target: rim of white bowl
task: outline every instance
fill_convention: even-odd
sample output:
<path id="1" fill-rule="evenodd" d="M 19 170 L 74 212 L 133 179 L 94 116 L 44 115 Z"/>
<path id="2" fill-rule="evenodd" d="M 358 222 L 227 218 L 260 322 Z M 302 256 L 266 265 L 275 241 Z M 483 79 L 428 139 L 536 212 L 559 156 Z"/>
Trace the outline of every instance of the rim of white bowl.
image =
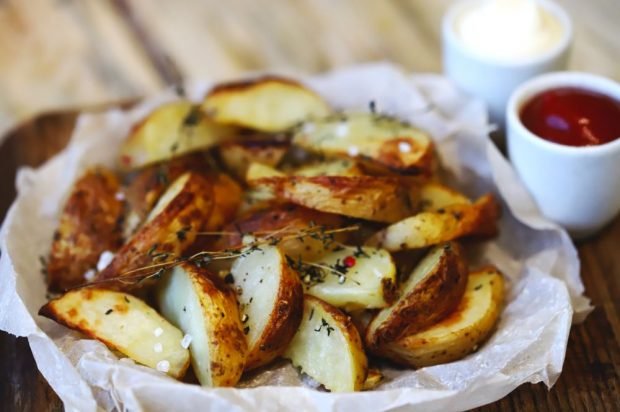
<path id="1" fill-rule="evenodd" d="M 590 73 L 575 71 L 561 71 L 543 74 L 535 77 L 523 83 L 514 90 L 509 99 L 506 111 L 507 129 L 515 128 L 515 133 L 508 133 L 511 137 L 523 138 L 535 144 L 544 149 L 551 150 L 571 156 L 578 156 L 599 155 L 611 151 L 620 150 L 620 136 L 614 140 L 600 145 L 582 146 L 570 146 L 546 140 L 530 131 L 522 122 L 520 114 L 522 107 L 535 96 L 548 90 L 563 87 L 574 87 L 603 94 L 615 100 L 620 102 L 620 83 L 606 77 Z"/>
<path id="2" fill-rule="evenodd" d="M 442 33 L 445 39 L 471 58 L 490 64 L 501 67 L 519 67 L 539 64 L 548 61 L 555 60 L 571 46 L 573 38 L 573 26 L 572 21 L 569 15 L 561 6 L 554 2 L 549 0 L 536 0 L 537 3 L 556 18 L 563 28 L 563 35 L 557 45 L 545 52 L 539 55 L 530 58 L 513 61 L 495 58 L 491 56 L 487 56 L 477 53 L 462 43 L 455 31 L 455 19 L 467 8 L 473 5 L 487 0 L 460 0 L 451 6 L 442 19 Z"/>

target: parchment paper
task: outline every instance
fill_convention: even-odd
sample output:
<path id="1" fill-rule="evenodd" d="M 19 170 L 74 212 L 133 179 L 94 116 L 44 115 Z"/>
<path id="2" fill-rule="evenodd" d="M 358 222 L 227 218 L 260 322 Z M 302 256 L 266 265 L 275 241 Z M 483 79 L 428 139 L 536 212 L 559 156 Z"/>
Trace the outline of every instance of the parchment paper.
<path id="1" fill-rule="evenodd" d="M 489 141 L 486 113 L 482 104 L 458 93 L 448 81 L 437 75 L 407 76 L 388 64 L 372 64 L 342 70 L 304 80 L 337 108 L 368 110 L 369 101 L 374 100 L 378 111 L 399 116 L 430 132 L 436 141 L 448 178 L 460 189 L 472 197 L 491 190 L 502 197 L 504 208 L 499 238 L 475 246 L 471 254 L 472 266 L 487 262 L 495 263 L 507 276 L 507 304 L 496 332 L 479 351 L 459 361 L 413 371 L 385 369 L 386 380 L 378 389 L 369 392 L 337 394 L 316 391 L 303 385 L 296 371 L 285 361 L 241 384 L 243 389 L 209 389 L 177 382 L 156 371 L 135 364 L 129 359 L 118 359 L 100 342 L 83 339 L 63 327 L 36 315 L 40 306 L 46 302 L 44 282 L 38 257 L 47 255 L 60 208 L 72 183 L 88 165 L 96 163 L 113 166 L 118 147 L 131 125 L 164 101 L 176 98 L 172 91 L 168 91 L 127 112 L 112 110 L 101 115 L 81 115 L 68 148 L 40 168 L 20 170 L 17 180 L 18 196 L 7 216 L 1 230 L 0 291 L 0 328 L 13 334 L 27 337 L 39 369 L 70 411 L 119 410 L 145 411 L 328 410 L 340 411 L 395 410 L 414 405 L 426 411 L 462 410 L 497 400 L 525 382 L 543 382 L 550 387 L 555 382 L 562 368 L 571 321 L 581 321 L 590 310 L 589 301 L 583 295 L 578 256 L 566 232 L 542 218 L 535 205 L 508 163 Z M 191 84 L 186 86 L 191 98 L 199 101 L 209 84 Z"/>

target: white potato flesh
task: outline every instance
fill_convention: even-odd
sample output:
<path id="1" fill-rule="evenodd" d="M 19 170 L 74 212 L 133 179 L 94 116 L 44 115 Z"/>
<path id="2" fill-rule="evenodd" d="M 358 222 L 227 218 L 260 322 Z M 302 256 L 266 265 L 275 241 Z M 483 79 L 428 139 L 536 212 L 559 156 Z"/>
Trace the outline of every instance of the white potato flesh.
<path id="1" fill-rule="evenodd" d="M 170 202 L 180 194 L 184 188 L 191 175 L 190 173 L 186 173 L 176 179 L 164 193 L 157 202 L 149 214 L 147 218 L 145 223 L 149 222 L 162 212 L 170 203 Z"/>
<path id="2" fill-rule="evenodd" d="M 300 326 L 283 357 L 290 359 L 294 366 L 300 367 L 301 371 L 320 383 L 327 389 L 333 392 L 347 392 L 361 390 L 365 381 L 367 373 L 367 359 L 357 330 L 349 317 L 333 306 L 314 297 L 306 295 L 304 302 L 303 318 Z"/>
<path id="3" fill-rule="evenodd" d="M 232 386 L 238 381 L 243 370 L 246 348 L 235 300 L 231 292 L 229 295 L 217 289 L 212 282 L 196 271 L 183 265 L 174 268 L 161 279 L 157 292 L 157 299 L 161 313 L 170 321 L 181 329 L 191 340 L 189 347 L 194 372 L 202 386 Z"/>
<path id="4" fill-rule="evenodd" d="M 246 181 L 250 182 L 250 181 L 259 179 L 269 177 L 285 176 L 285 174 L 274 168 L 270 166 L 255 162 L 250 164 L 246 173 Z"/>
<path id="5" fill-rule="evenodd" d="M 345 273 L 328 269 L 324 270 L 325 275 L 321 281 L 313 282 L 309 275 L 302 277 L 307 293 L 317 297 L 337 307 L 348 310 L 384 308 L 390 304 L 394 295 L 396 284 L 396 269 L 390 253 L 382 249 L 371 247 L 345 247 L 341 250 L 332 251 L 311 262 L 325 268 L 338 268 Z M 347 263 L 352 266 L 347 267 Z"/>
<path id="6" fill-rule="evenodd" d="M 40 314 L 101 341 L 110 347 L 122 353 L 137 362 L 166 373 L 172 377 L 181 378 L 189 365 L 189 351 L 181 345 L 183 333 L 141 300 L 129 294 L 101 289 L 85 288 L 68 292 L 59 298 L 51 301 L 41 309 Z"/>
<path id="7" fill-rule="evenodd" d="M 302 166 L 292 171 L 290 174 L 296 176 L 355 176 L 364 175 L 363 171 L 359 168 L 355 162 L 350 159 L 337 159 L 333 160 L 329 160 Z"/>
<path id="8" fill-rule="evenodd" d="M 275 307 L 282 274 L 281 269 L 284 263 L 282 254 L 277 247 L 261 246 L 256 251 L 245 252 L 246 255 L 235 260 L 231 269 L 235 285 L 240 293 L 238 299 L 242 319 L 245 327 L 249 328 L 246 335 L 249 348 L 254 347 L 261 337 Z"/>

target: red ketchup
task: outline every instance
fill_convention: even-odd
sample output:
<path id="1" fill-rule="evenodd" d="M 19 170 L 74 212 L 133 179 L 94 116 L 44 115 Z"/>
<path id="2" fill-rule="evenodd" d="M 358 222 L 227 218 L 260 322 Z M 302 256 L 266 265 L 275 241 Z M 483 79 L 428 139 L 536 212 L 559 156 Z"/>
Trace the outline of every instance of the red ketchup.
<path id="1" fill-rule="evenodd" d="M 584 89 L 571 87 L 563 87 L 546 91 L 532 98 L 524 107 L 521 112 L 521 119 L 526 128 L 534 134 L 548 141 L 571 146 L 588 146 L 604 144 L 620 138 L 620 102 L 606 95 Z"/>

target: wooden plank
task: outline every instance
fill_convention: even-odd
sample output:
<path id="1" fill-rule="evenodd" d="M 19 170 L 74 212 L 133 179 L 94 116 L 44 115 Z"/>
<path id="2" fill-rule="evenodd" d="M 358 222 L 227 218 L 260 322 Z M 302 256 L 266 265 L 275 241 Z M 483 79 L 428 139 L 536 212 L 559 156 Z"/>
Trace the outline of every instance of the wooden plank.
<path id="1" fill-rule="evenodd" d="M 0 2 L 0 99 L 0 136 L 4 135 L 8 128 L 36 113 L 66 107 L 79 107 L 133 97 L 155 91 L 161 87 L 161 80 L 122 19 L 108 3 L 101 1 L 87 2 L 76 0 L 59 1 L 55 0 L 7 0 Z"/>
<path id="2" fill-rule="evenodd" d="M 549 392 L 543 384 L 525 384 L 499 402 L 476 409 L 480 411 L 605 411 L 620 410 L 620 254 L 616 253 L 620 239 L 620 217 L 598 236 L 579 245 L 579 251 L 582 262 L 582 274 L 587 293 L 597 308 L 583 324 L 572 328 L 563 372 L 557 383 Z M 0 332 L 0 365 L 8 365 L 0 370 L 0 382 L 9 382 L 0 386 L 0 404 L 11 410 L 55 411 L 61 408 L 60 402 L 37 371 L 25 341 Z M 16 130 L 0 149 L 0 178 L 4 187 L 12 183 L 15 166 L 23 164 L 36 166 L 64 146 L 75 121 L 75 113 L 58 113 L 40 117 Z M 12 195 L 3 194 L 0 198 L 0 216 L 3 216 L 12 199 Z"/>

